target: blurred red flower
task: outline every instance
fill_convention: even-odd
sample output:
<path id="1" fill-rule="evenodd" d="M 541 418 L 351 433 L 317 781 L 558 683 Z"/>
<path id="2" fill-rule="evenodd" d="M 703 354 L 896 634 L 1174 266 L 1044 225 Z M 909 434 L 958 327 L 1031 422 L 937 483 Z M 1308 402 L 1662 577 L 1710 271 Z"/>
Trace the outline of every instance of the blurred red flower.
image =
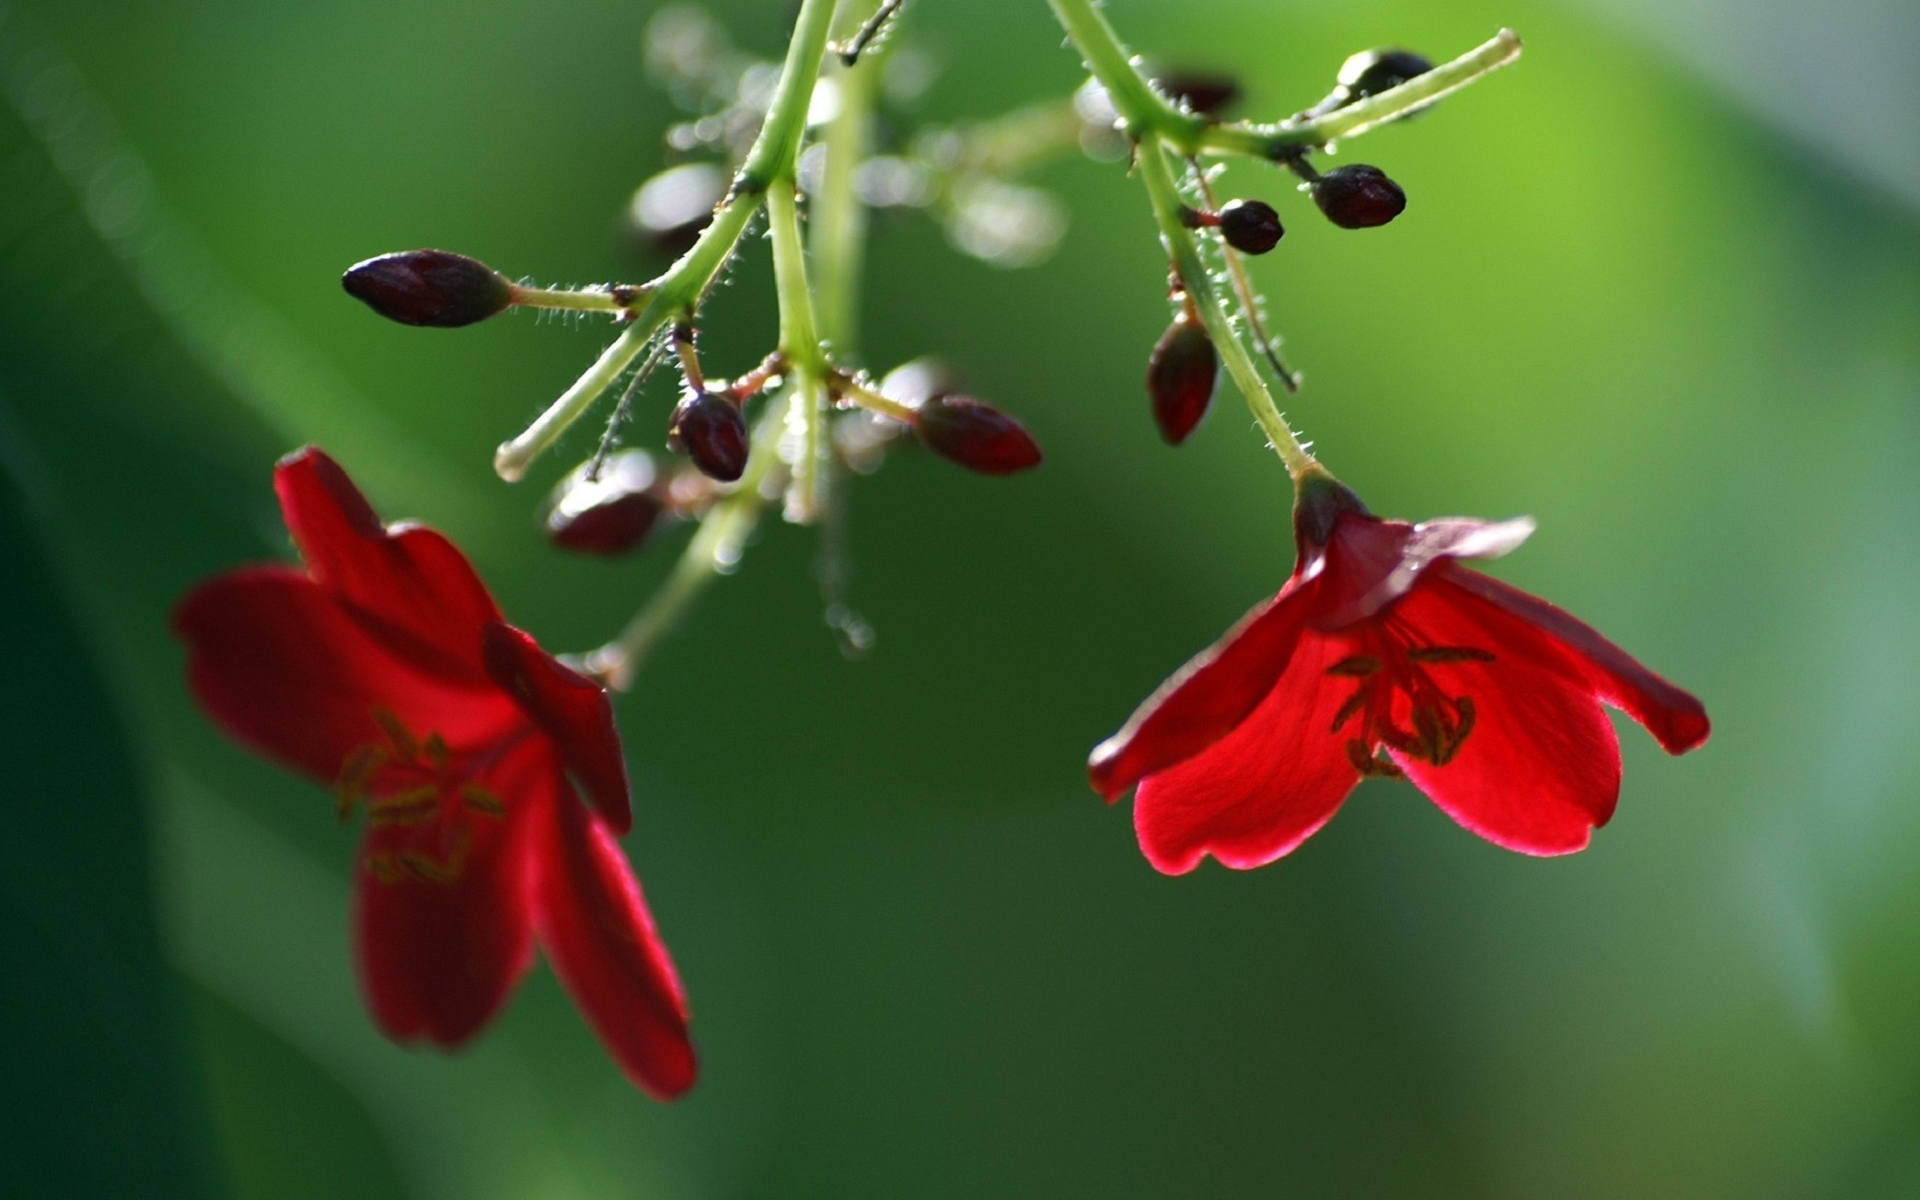
<path id="1" fill-rule="evenodd" d="M 1577 852 L 1613 814 L 1622 774 L 1617 738 L 1600 704 L 1623 709 L 1675 755 L 1704 743 L 1710 726 L 1700 701 L 1656 675 L 1589 627 L 1551 604 L 1458 564 L 1458 560 L 1504 555 L 1533 532 L 1530 519 L 1495 524 L 1457 517 L 1414 524 L 1373 518 L 1346 487 L 1322 476 L 1305 482 L 1295 516 L 1298 564 L 1282 590 L 1165 682 L 1089 759 L 1090 782 L 1110 802 L 1136 786 L 1135 825 L 1144 854 L 1162 872 L 1185 873 L 1209 852 L 1229 867 L 1251 868 L 1284 856 L 1322 826 L 1365 775 L 1406 776 L 1460 825 L 1500 846 L 1537 856 Z"/>
<path id="2" fill-rule="evenodd" d="M 529 964 L 536 937 L 568 992 L 629 1079 L 657 1098 L 674 1098 L 692 1085 L 696 1071 L 681 985 L 614 835 L 630 827 L 629 781 L 605 689 L 544 653 L 528 635 L 507 624 L 465 556 L 440 533 L 414 525 L 385 526 L 339 465 L 311 447 L 284 458 L 276 470 L 276 491 L 307 568 L 257 565 L 198 585 L 177 607 L 172 626 L 189 648 L 188 680 L 201 705 L 229 735 L 296 771 L 335 786 L 342 820 L 364 805 L 369 820 L 354 873 L 354 948 L 363 993 L 378 1026 L 392 1039 L 458 1047 L 492 1018 Z"/>

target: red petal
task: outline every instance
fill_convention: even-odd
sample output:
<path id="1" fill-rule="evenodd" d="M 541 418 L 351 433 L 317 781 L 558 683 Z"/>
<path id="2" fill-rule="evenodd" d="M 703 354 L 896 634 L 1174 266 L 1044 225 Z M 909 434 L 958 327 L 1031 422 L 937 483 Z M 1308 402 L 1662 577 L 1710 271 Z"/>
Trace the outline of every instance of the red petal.
<path id="1" fill-rule="evenodd" d="M 1475 599 L 1453 585 L 1466 571 L 1434 572 L 1393 610 L 1394 621 L 1430 645 L 1474 647 L 1494 654 L 1493 662 L 1429 666 L 1428 674 L 1449 697 L 1469 696 L 1475 707 L 1476 723 L 1452 759 L 1441 767 L 1394 752 L 1394 758 L 1416 785 L 1463 827 L 1504 848 L 1535 855 L 1569 854 L 1588 845 L 1592 829 L 1605 824 L 1613 814 L 1619 793 L 1621 766 L 1616 735 L 1572 656 L 1530 623 Z"/>
<path id="2" fill-rule="evenodd" d="M 1283 675 L 1256 710 L 1210 749 L 1171 768 L 1148 775 L 1139 785 L 1134 811 L 1136 829 L 1143 852 L 1154 866 L 1169 875 L 1188 872 L 1209 852 L 1230 868 L 1252 868 L 1286 855 L 1330 819 L 1360 778 L 1346 756 L 1342 739 L 1330 732 L 1334 717 L 1355 686 L 1353 680 L 1328 677 L 1326 669 L 1347 653 L 1339 640 L 1311 636 L 1301 639 Z"/>
<path id="3" fill-rule="evenodd" d="M 563 797 L 542 823 L 544 837 L 536 873 L 539 936 L 561 982 L 629 1080 L 657 1099 L 671 1100 L 693 1085 L 697 1067 L 688 1033 L 686 1005 L 682 988 L 629 866 L 606 826 L 573 799 Z"/>
<path id="4" fill-rule="evenodd" d="M 1710 735 L 1710 722 L 1699 699 L 1668 682 L 1590 627 L 1549 602 L 1471 570 L 1450 571 L 1448 580 L 1459 588 L 1544 632 L 1581 664 L 1592 688 L 1601 700 L 1625 712 L 1647 729 L 1670 754 L 1680 754 L 1702 745 Z"/>
<path id="5" fill-rule="evenodd" d="M 457 812 L 446 819 L 451 830 L 434 821 L 415 826 L 368 829 L 355 876 L 354 944 L 362 990 L 376 1023 L 388 1037 L 401 1042 L 424 1039 L 446 1048 L 463 1044 L 493 1017 L 531 961 L 533 915 L 530 841 L 544 811 L 572 798 L 555 794 L 562 785 L 554 761 L 536 741 L 525 741 L 478 781 L 506 802 L 504 819 Z M 459 865 L 451 882 L 416 877 L 396 861 L 403 852 L 444 864 L 457 858 Z M 384 879 L 375 874 L 374 855 L 387 854 Z"/>
<path id="6" fill-rule="evenodd" d="M 479 659 L 481 627 L 500 618 L 499 611 L 466 557 L 444 535 L 420 526 L 385 527 L 345 472 L 319 449 L 309 447 L 283 458 L 276 471 L 276 485 L 287 524 L 316 579 L 401 638 L 415 640 L 443 656 L 438 668 L 453 678 L 472 682 L 482 675 Z"/>
<path id="7" fill-rule="evenodd" d="M 1089 757 L 1088 772 L 1093 788 L 1110 801 L 1117 799 L 1149 773 L 1165 770 L 1200 753 L 1225 737 L 1263 702 L 1286 667 L 1316 602 L 1317 584 L 1291 580 L 1276 597 L 1250 612 L 1216 642 L 1187 662 L 1141 704 L 1120 731 L 1097 746 Z"/>
<path id="8" fill-rule="evenodd" d="M 625 833 L 631 826 L 630 790 L 624 758 L 610 700 L 604 687 L 546 654 L 528 633 L 496 621 L 485 628 L 483 639 L 485 663 L 493 681 L 512 695 L 557 746 L 567 766 L 592 801 L 599 814 L 616 833 Z"/>
<path id="9" fill-rule="evenodd" d="M 188 681 L 196 697 L 215 722 L 241 742 L 311 777 L 331 783 L 350 751 L 381 736 L 371 716 L 375 708 L 390 711 L 421 737 L 436 731 L 452 745 L 473 745 L 495 738 L 524 718 L 490 683 L 482 692 L 455 687 L 401 658 L 307 575 L 289 567 L 250 568 L 211 579 L 190 592 L 175 610 L 171 627 L 189 645 Z"/>
<path id="10" fill-rule="evenodd" d="M 1412 525 L 1347 511 L 1338 517 L 1324 558 L 1325 594 L 1315 627 L 1325 630 L 1338 629 L 1375 616 L 1410 591 L 1425 571 L 1449 559 L 1499 557 L 1518 547 L 1533 532 L 1534 522 L 1526 517 L 1498 523 L 1469 518 L 1441 518 Z"/>

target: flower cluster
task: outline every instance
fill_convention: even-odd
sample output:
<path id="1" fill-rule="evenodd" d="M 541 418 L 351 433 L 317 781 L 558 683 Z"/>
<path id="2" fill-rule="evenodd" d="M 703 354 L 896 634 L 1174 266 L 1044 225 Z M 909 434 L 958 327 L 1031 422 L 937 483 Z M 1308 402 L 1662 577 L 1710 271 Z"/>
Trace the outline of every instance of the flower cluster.
<path id="1" fill-rule="evenodd" d="M 874 380 L 848 352 L 861 207 L 913 208 L 937 215 L 958 247 L 1003 266 L 1036 260 L 1060 235 L 1057 202 L 1016 179 L 1057 151 L 1128 160 L 1147 191 L 1166 254 L 1171 321 L 1148 355 L 1145 387 L 1163 440 L 1183 444 L 1207 415 L 1223 372 L 1243 395 L 1295 484 L 1296 566 L 1280 592 L 1174 674 L 1088 761 L 1091 784 L 1111 802 L 1132 791 L 1140 846 L 1155 868 L 1181 874 L 1209 855 L 1236 869 L 1271 863 L 1321 828 L 1363 778 L 1406 779 L 1466 829 L 1515 852 L 1550 856 L 1579 850 L 1613 814 L 1622 781 L 1617 739 L 1602 706 L 1623 710 L 1675 755 L 1703 744 L 1710 728 L 1702 705 L 1564 611 L 1463 565 L 1510 552 L 1532 532 L 1531 521 L 1377 519 L 1293 434 L 1261 371 L 1294 392 L 1242 258 L 1273 253 L 1287 233 L 1278 210 L 1260 198 L 1217 199 L 1204 155 L 1249 157 L 1290 173 L 1335 228 L 1374 229 L 1402 216 L 1407 194 L 1377 166 L 1315 167 L 1334 142 L 1419 110 L 1518 57 L 1510 31 L 1444 65 L 1399 48 L 1353 55 L 1323 100 L 1271 125 L 1224 119 L 1238 86 L 1205 72 L 1143 73 L 1091 0 L 1049 0 L 1093 76 L 1070 98 L 973 125 L 924 129 L 897 145 L 877 145 L 878 71 L 901 0 L 885 0 L 851 39 L 833 47 L 836 0 L 800 0 L 786 60 L 778 69 L 735 53 L 709 19 L 675 7 L 656 19 L 647 43 L 651 69 L 695 115 L 668 135 L 682 161 L 639 188 L 629 218 L 640 241 L 678 257 L 650 282 L 553 290 L 511 280 L 475 258 L 434 249 L 377 255 L 346 270 L 344 289 L 381 315 L 412 326 L 465 327 L 517 308 L 603 315 L 619 331 L 590 367 L 494 459 L 497 474 L 515 482 L 599 401 L 618 395 L 597 451 L 553 486 L 540 522 L 555 547 L 599 556 L 628 552 L 680 519 L 698 524 L 661 589 L 610 642 L 566 665 L 507 622 L 459 549 L 429 528 L 383 524 L 338 464 L 312 448 L 283 460 L 275 484 L 305 567 L 249 567 L 204 583 L 176 611 L 192 693 L 236 740 L 334 789 L 340 818 L 366 822 L 354 870 L 354 956 L 373 1020 L 394 1040 L 461 1046 L 498 1012 L 538 946 L 628 1079 L 663 1100 L 690 1088 L 696 1074 L 684 994 L 616 838 L 630 828 L 629 785 L 608 691 L 625 689 L 642 655 L 710 579 L 731 567 L 768 500 L 796 525 L 830 521 L 842 476 L 869 472 L 905 438 L 976 473 L 1000 477 L 1037 468 L 1043 455 L 1022 424 L 969 394 L 932 360 L 913 360 Z M 698 350 L 701 306 L 764 215 L 780 313 L 778 343 L 738 376 L 710 376 Z M 662 363 L 680 382 L 663 430 L 673 464 L 618 444 L 635 402 Z M 839 597 L 829 537 L 821 578 L 828 616 L 850 653 L 866 650 L 873 634 Z"/>

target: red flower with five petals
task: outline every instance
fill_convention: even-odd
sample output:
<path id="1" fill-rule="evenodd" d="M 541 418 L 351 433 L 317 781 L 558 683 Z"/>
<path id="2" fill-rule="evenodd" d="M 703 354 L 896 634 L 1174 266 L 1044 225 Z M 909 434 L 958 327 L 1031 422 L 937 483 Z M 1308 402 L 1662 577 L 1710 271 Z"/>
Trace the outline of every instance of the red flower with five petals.
<path id="1" fill-rule="evenodd" d="M 1323 475 L 1304 480 L 1295 516 L 1298 563 L 1283 589 L 1176 673 L 1088 760 L 1091 783 L 1111 802 L 1136 786 L 1135 825 L 1143 852 L 1163 873 L 1185 873 L 1209 853 L 1231 868 L 1254 868 L 1287 854 L 1322 826 L 1364 776 L 1406 776 L 1460 825 L 1498 845 L 1530 855 L 1556 855 L 1580 850 L 1614 812 L 1622 773 L 1617 739 L 1601 703 L 1626 711 L 1674 755 L 1700 746 L 1710 734 L 1704 707 L 1588 627 L 1550 603 L 1459 565 L 1459 560 L 1504 555 L 1530 535 L 1533 523 L 1443 519 L 1417 524 L 1374 518 L 1346 487 Z"/>
<path id="2" fill-rule="evenodd" d="M 690 1088 L 696 1073 L 681 985 L 614 835 L 630 827 L 629 781 L 605 689 L 544 653 L 528 635 L 507 624 L 465 556 L 440 533 L 414 525 L 386 527 L 338 464 L 311 447 L 280 462 L 275 490 L 308 569 L 275 565 L 242 569 L 200 584 L 177 608 L 172 626 L 189 647 L 188 680 L 201 705 L 228 734 L 272 759 L 335 787 L 343 819 L 364 805 L 369 821 L 354 873 L 354 948 L 362 990 L 376 1022 L 390 1038 L 453 1047 L 466 1042 L 498 1011 L 540 942 L 563 984 L 630 1081 L 658 1098 L 670 1099 Z"/>

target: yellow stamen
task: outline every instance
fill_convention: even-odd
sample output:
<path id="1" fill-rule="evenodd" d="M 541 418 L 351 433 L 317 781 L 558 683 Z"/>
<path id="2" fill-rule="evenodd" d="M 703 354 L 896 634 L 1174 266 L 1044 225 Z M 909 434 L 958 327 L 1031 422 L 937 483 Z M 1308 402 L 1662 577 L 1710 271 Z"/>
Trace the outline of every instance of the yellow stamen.
<path id="1" fill-rule="evenodd" d="M 506 810 L 505 803 L 494 793 L 479 785 L 470 782 L 462 785 L 459 790 L 462 801 L 470 810 L 494 817 L 504 817 Z"/>
<path id="2" fill-rule="evenodd" d="M 1377 673 L 1381 667 L 1381 660 L 1373 655 L 1359 654 L 1343 659 L 1329 667 L 1326 672 L 1330 676 L 1364 678 Z"/>
<path id="3" fill-rule="evenodd" d="M 400 761 L 411 762 L 417 760 L 420 753 L 419 745 L 405 725 L 396 715 L 384 708 L 376 707 L 370 713 L 371 718 L 387 738 Z"/>
<path id="4" fill-rule="evenodd" d="M 1364 707 L 1369 695 L 1369 689 L 1363 685 L 1351 695 L 1336 712 L 1329 732 L 1338 733 L 1343 726 Z"/>
<path id="5" fill-rule="evenodd" d="M 338 820 L 343 824 L 348 820 L 356 803 L 365 793 L 366 787 L 372 776 L 387 760 L 386 749 L 375 742 L 354 748 L 344 761 L 334 785 Z"/>
<path id="6" fill-rule="evenodd" d="M 1488 651 L 1470 647 L 1430 646 L 1409 649 L 1405 654 L 1410 662 L 1425 664 L 1451 664 L 1465 662 L 1492 662 L 1496 657 Z"/>

